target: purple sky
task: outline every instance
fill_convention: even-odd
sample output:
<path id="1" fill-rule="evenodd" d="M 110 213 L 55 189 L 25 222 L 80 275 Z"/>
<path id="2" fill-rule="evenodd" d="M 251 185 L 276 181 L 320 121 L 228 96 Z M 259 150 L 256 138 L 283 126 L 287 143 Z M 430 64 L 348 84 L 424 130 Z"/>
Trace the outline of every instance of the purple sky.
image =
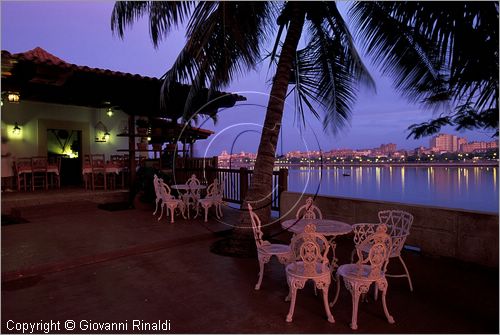
<path id="1" fill-rule="evenodd" d="M 170 67 L 184 43 L 183 32 L 173 31 L 157 50 L 153 48 L 145 19 L 140 21 L 126 31 L 125 40 L 111 34 L 110 23 L 111 12 L 114 2 L 25 2 L 1 1 L 1 48 L 12 53 L 23 52 L 38 46 L 68 62 L 76 64 L 159 77 Z M 292 150 L 346 148 L 372 148 L 384 143 L 396 143 L 399 148 L 414 148 L 420 145 L 428 146 L 430 137 L 419 140 L 406 140 L 407 133 L 406 129 L 410 124 L 426 121 L 432 117 L 431 112 L 424 110 L 417 105 L 407 104 L 392 88 L 390 79 L 381 77 L 366 58 L 365 62 L 377 84 L 377 94 L 361 92 L 353 111 L 350 125 L 335 136 L 323 133 L 321 124 L 313 117 L 308 118 L 309 125 L 301 133 L 295 124 L 292 94 L 285 110 L 282 136 L 283 144 L 279 143 L 278 153 Z M 197 154 L 202 155 L 207 148 L 207 155 L 218 154 L 223 148 L 229 151 L 238 133 L 246 132 L 237 138 L 234 151 L 256 151 L 259 136 L 256 132 L 263 121 L 267 102 L 266 94 L 270 91 L 266 62 L 253 71 L 235 80 L 226 91 L 239 92 L 247 97 L 249 106 L 236 107 L 221 112 L 216 126 L 210 119 L 200 126 L 217 131 L 218 136 L 211 136 L 212 141 L 201 141 L 197 143 Z M 491 140 L 489 133 L 475 131 L 457 134 L 472 140 Z M 447 128 L 444 132 L 455 133 L 453 129 Z"/>

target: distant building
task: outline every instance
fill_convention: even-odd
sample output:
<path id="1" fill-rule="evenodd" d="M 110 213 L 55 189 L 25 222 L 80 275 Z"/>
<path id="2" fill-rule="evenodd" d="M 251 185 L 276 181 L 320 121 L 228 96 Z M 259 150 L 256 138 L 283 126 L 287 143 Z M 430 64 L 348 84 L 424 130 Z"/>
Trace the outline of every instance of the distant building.
<path id="1" fill-rule="evenodd" d="M 430 146 L 434 152 L 458 152 L 460 148 L 458 143 L 463 143 L 467 141 L 464 137 L 459 139 L 456 135 L 443 134 L 439 134 L 433 137 L 430 141 Z"/>
<path id="2" fill-rule="evenodd" d="M 392 143 L 387 143 L 389 144 L 382 144 L 380 147 L 380 152 L 387 155 L 390 155 L 396 152 L 397 149 L 395 148 L 397 147 L 396 144 Z"/>
<path id="3" fill-rule="evenodd" d="M 466 144 L 467 143 L 467 139 L 465 138 L 458 138 L 457 143 L 458 147 L 458 151 L 462 152 L 462 145 Z"/>
<path id="4" fill-rule="evenodd" d="M 462 152 L 467 153 L 478 152 L 482 152 L 494 149 L 498 149 L 498 140 L 496 141 L 487 142 L 483 141 L 475 141 L 463 144 L 462 143 L 461 150 Z"/>
<path id="5" fill-rule="evenodd" d="M 425 155 L 433 153 L 431 148 L 426 148 L 422 146 L 418 147 L 419 148 L 414 149 L 414 154 L 419 156 L 421 155 Z"/>

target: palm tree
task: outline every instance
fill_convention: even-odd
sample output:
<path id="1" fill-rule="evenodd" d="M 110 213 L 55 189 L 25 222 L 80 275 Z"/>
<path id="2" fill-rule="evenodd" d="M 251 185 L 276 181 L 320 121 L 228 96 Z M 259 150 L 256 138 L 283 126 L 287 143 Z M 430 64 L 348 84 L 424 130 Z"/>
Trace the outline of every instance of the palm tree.
<path id="1" fill-rule="evenodd" d="M 294 1 L 274 2 L 124 2 L 115 3 L 111 21 L 112 30 L 123 37 L 125 28 L 143 15 L 149 15 L 150 33 L 155 47 L 167 35 L 172 27 L 187 23 L 187 42 L 169 71 L 165 74 L 161 97 L 168 100 L 170 88 L 177 82 L 191 82 L 190 97 L 194 98 L 206 86 L 211 92 L 227 86 L 235 77 L 253 68 L 263 57 L 263 45 L 275 34 L 274 47 L 270 55 L 271 61 L 277 63 L 254 169 L 254 177 L 244 205 L 250 201 L 265 224 L 269 220 L 272 189 L 272 175 L 285 98 L 292 78 L 298 116 L 304 119 L 307 108 L 315 117 L 322 117 L 324 128 L 335 132 L 348 121 L 360 84 L 374 88 L 374 83 L 356 51 L 351 34 L 335 3 L 331 1 L 303 2 Z M 382 65 L 384 71 L 395 78 L 397 88 L 411 99 L 431 101 L 447 83 L 449 96 L 453 88 L 460 88 L 459 97 L 471 96 L 468 78 L 446 71 L 455 66 L 469 66 L 456 60 L 464 55 L 452 53 L 461 37 L 451 29 L 440 31 L 441 18 L 447 17 L 448 3 L 433 6 L 422 3 L 409 3 L 355 2 L 350 11 L 358 25 L 357 33 L 375 62 Z M 238 249 L 238 242 L 231 246 L 239 252 L 247 251 L 250 233 L 248 216 L 243 214 L 239 228 L 234 231 L 232 242 L 245 241 Z M 187 100 L 183 117 L 189 121 L 194 108 Z M 427 24 L 422 31 L 415 29 L 415 20 L 420 24 Z M 305 40 L 305 48 L 298 49 L 302 35 Z M 416 15 L 415 10 L 426 10 L 425 14 L 433 16 Z M 460 17 L 463 13 L 458 9 L 449 15 Z M 490 94 L 487 87 L 479 86 L 475 92 L 485 90 Z M 490 8 L 492 3 L 483 5 Z M 450 41 L 456 41 L 451 47 Z M 498 80 L 496 92 L 498 98 Z"/>

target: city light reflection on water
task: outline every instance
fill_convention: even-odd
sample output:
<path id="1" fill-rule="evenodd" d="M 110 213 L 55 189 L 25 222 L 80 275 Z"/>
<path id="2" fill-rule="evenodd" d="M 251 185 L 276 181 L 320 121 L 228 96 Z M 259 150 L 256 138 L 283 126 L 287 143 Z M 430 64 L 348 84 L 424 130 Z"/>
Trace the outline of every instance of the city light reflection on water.
<path id="1" fill-rule="evenodd" d="M 390 167 L 333 167 L 321 169 L 313 169 L 308 167 L 294 168 L 289 169 L 289 190 L 295 192 L 318 193 L 324 195 L 332 195 L 363 199 L 382 200 L 407 203 L 430 205 L 445 207 L 497 212 L 499 208 L 498 181 L 497 175 L 498 167 L 481 168 L 477 167 L 402 167 L 398 166 Z M 470 172 L 474 178 L 469 178 Z"/>

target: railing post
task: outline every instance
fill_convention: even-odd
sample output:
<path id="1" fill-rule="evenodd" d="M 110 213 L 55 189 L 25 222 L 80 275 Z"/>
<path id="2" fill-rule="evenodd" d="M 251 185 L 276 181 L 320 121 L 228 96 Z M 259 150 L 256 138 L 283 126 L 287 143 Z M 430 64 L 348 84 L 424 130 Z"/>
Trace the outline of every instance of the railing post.
<path id="1" fill-rule="evenodd" d="M 248 169 L 244 167 L 240 167 L 240 174 L 239 172 L 240 178 L 239 182 L 240 184 L 240 192 L 239 197 L 241 202 L 241 206 L 243 206 L 243 203 L 245 198 L 248 191 Z"/>
<path id="2" fill-rule="evenodd" d="M 288 187 L 288 169 L 283 168 L 279 170 L 278 181 L 278 206 L 281 216 L 281 207 L 280 209 L 281 196 L 282 192 L 287 191 Z"/>

